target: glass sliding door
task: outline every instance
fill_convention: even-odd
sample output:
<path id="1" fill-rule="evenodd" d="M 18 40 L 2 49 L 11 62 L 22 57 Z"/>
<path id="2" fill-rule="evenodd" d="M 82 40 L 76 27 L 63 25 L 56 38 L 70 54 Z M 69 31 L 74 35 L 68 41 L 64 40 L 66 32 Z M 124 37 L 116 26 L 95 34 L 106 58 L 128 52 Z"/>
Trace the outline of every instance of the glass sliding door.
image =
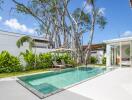
<path id="1" fill-rule="evenodd" d="M 114 66 L 119 66 L 120 64 L 120 46 L 118 45 L 112 45 L 111 48 L 111 65 Z"/>
<path id="2" fill-rule="evenodd" d="M 130 42 L 121 42 L 121 49 L 120 47 L 121 51 L 121 67 L 126 66 L 131 66 L 131 58 L 130 54 L 131 48 L 130 49 L 131 45 L 130 47 Z"/>

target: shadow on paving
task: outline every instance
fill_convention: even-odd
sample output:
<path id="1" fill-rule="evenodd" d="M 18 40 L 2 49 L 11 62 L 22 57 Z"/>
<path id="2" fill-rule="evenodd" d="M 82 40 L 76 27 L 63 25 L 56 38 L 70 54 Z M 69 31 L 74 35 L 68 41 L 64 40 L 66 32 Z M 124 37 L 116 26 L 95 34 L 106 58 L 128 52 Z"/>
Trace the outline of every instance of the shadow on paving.
<path id="1" fill-rule="evenodd" d="M 83 96 L 67 90 L 62 91 L 50 96 L 43 99 L 38 98 L 38 97 L 25 88 L 21 85 L 15 81 L 0 81 L 0 100 L 94 100 Z"/>
<path id="2" fill-rule="evenodd" d="M 41 100 L 93 100 L 93 99 L 80 95 L 76 93 L 72 92 L 68 90 L 63 90 L 65 91 L 62 91 L 53 95 L 50 96 L 43 99 Z"/>

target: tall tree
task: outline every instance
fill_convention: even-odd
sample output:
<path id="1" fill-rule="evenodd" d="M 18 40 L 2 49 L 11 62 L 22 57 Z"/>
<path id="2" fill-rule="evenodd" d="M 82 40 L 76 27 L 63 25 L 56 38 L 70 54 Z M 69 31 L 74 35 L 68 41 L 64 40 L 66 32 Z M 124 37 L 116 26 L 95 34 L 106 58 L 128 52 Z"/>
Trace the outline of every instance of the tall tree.
<path id="1" fill-rule="evenodd" d="M 97 8 L 95 4 L 95 0 L 86 0 L 86 4 L 81 8 L 76 8 L 72 13 L 69 9 L 69 5 L 71 0 L 27 0 L 27 4 L 25 4 L 17 0 L 12 0 L 16 5 L 16 10 L 21 13 L 30 15 L 31 16 L 36 19 L 40 26 L 40 33 L 44 33 L 48 36 L 50 43 L 49 47 L 53 48 L 57 48 L 61 47 L 70 48 L 74 49 L 75 53 L 74 58 L 77 59 L 77 62 L 80 63 L 83 61 L 85 61 L 85 63 L 90 55 L 90 45 L 92 44 L 95 26 L 96 24 L 100 25 L 101 28 L 105 28 L 104 27 L 106 23 L 104 16 L 100 12 L 98 8 Z M 83 45 L 81 41 L 83 36 L 87 31 L 89 35 L 88 40 L 89 38 L 88 46 L 85 51 L 86 52 L 82 52 L 83 50 L 82 45 Z M 91 12 L 86 13 L 83 9 L 87 6 L 86 5 L 93 7 L 92 8 Z M 86 56 L 84 55 L 85 53 L 86 55 Z"/>
<path id="2" fill-rule="evenodd" d="M 95 25 L 98 24 L 100 28 L 102 28 L 103 29 L 106 24 L 106 20 L 99 8 L 96 7 L 96 3 L 94 2 L 97 0 L 86 0 L 87 5 L 91 7 L 91 10 L 89 14 L 90 14 L 90 19 L 91 17 L 90 21 L 91 20 L 90 30 L 89 37 L 88 46 L 85 51 L 86 56 L 85 57 L 85 64 L 87 64 L 90 57 L 91 51 L 91 45 L 93 41 L 94 32 L 95 28 Z"/>

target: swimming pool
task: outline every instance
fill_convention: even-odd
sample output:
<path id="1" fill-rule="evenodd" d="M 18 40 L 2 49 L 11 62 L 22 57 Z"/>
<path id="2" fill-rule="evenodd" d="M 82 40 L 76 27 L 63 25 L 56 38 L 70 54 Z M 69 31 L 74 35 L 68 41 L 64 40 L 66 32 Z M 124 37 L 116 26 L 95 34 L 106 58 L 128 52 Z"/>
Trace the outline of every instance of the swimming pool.
<path id="1" fill-rule="evenodd" d="M 106 68 L 102 68 L 88 67 L 80 67 L 78 68 L 74 68 L 66 69 L 58 71 L 45 73 L 33 75 L 20 77 L 19 78 L 18 82 L 28 89 L 33 93 L 39 97 L 40 98 L 44 98 L 53 94 L 61 91 L 65 89 L 74 85 L 78 84 L 83 81 L 89 79 L 98 75 L 104 72 L 106 72 Z"/>

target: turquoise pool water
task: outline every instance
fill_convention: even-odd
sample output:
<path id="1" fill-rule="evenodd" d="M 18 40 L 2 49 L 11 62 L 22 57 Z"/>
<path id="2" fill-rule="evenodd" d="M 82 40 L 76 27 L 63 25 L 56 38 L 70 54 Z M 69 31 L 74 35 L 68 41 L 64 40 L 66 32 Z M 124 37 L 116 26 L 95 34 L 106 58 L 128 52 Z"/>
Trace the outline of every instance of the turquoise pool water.
<path id="1" fill-rule="evenodd" d="M 90 78 L 99 74 L 105 71 L 107 69 L 103 68 L 99 68 L 85 67 L 79 67 L 81 68 L 77 68 L 67 69 L 55 72 L 51 72 L 40 74 L 33 75 L 21 77 L 19 78 L 25 85 L 27 89 L 30 86 L 33 90 L 37 90 L 40 93 L 46 95 L 50 94 L 61 89 L 65 88 L 74 84 Z"/>

